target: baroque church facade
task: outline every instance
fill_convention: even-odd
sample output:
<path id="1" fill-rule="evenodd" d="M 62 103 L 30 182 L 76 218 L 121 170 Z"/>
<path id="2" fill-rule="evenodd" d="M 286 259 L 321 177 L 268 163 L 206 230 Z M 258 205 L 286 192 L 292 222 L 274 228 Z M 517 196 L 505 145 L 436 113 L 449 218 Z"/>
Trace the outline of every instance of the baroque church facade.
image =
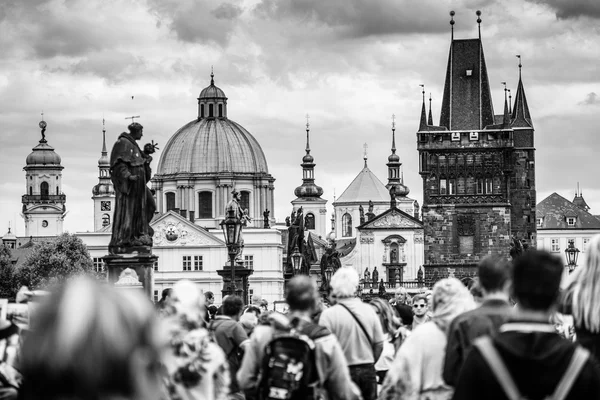
<path id="1" fill-rule="evenodd" d="M 525 94 L 521 71 L 522 66 L 519 57 L 519 74 L 514 106 L 505 95 L 503 113 L 495 115 L 481 37 L 473 39 L 455 39 L 451 20 L 452 32 L 439 125 L 434 125 L 431 113 L 427 119 L 424 94 L 419 128 L 416 134 L 419 154 L 419 172 L 423 180 L 423 221 L 425 228 L 425 281 L 432 282 L 447 276 L 466 277 L 474 275 L 476 264 L 488 254 L 498 254 L 507 257 L 513 240 L 525 241 L 531 246 L 536 247 L 536 199 L 534 129 Z"/>

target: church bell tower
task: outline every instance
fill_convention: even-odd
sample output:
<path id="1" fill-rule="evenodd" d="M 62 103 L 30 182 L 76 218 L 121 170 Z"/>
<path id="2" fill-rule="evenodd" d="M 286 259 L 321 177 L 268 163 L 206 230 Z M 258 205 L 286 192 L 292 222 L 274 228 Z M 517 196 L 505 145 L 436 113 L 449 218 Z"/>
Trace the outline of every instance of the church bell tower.
<path id="1" fill-rule="evenodd" d="M 115 196 L 114 187 L 110 178 L 110 163 L 106 146 L 106 131 L 104 127 L 104 119 L 103 121 L 103 141 L 101 155 L 100 159 L 98 160 L 99 180 L 98 184 L 93 187 L 92 191 L 93 195 L 92 198 L 94 202 L 94 231 L 99 231 L 107 228 L 112 222 L 112 218 L 114 210 Z"/>

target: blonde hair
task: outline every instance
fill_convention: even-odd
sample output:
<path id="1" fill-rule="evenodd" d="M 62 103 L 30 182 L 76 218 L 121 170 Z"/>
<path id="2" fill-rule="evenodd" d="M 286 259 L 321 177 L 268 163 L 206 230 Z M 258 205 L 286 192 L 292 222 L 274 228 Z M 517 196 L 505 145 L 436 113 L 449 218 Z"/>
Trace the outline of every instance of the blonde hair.
<path id="1" fill-rule="evenodd" d="M 129 361 L 136 351 L 145 351 L 152 360 L 152 366 L 157 367 L 160 360 L 160 349 L 158 329 L 154 310 L 150 302 L 140 294 L 124 289 L 118 290 L 87 278 L 78 278 L 71 281 L 47 298 L 37 313 L 36 329 L 27 335 L 23 348 L 22 371 L 25 377 L 24 391 L 33 398 L 59 399 L 66 398 L 99 398 L 115 395 L 132 397 L 136 390 Z"/>
<path id="2" fill-rule="evenodd" d="M 587 247 L 587 257 L 585 263 L 581 266 L 573 283 L 572 313 L 576 327 L 582 327 L 594 333 L 600 332 L 600 235 L 594 235 Z"/>

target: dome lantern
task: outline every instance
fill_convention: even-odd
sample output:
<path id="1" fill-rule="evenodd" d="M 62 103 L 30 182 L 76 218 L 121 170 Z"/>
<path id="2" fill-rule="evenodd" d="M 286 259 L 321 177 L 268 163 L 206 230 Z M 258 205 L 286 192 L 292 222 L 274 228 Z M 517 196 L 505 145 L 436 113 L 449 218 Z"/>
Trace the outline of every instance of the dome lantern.
<path id="1" fill-rule="evenodd" d="M 202 90 L 198 98 L 198 119 L 211 118 L 209 119 L 218 118 L 227 118 L 227 98 L 222 89 L 214 85 L 214 73 L 211 69 L 211 80 L 210 85 Z"/>

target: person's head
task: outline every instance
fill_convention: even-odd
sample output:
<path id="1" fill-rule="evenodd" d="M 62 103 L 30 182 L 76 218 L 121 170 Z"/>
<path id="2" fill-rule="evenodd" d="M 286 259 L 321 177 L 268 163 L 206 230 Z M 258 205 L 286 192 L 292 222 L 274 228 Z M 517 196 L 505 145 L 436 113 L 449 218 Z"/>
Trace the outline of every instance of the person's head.
<path id="1" fill-rule="evenodd" d="M 354 268 L 342 267 L 337 270 L 333 275 L 330 283 L 331 289 L 331 293 L 335 299 L 347 298 L 354 297 L 359 283 L 359 278 L 358 274 Z"/>
<path id="2" fill-rule="evenodd" d="M 476 304 L 481 304 L 483 301 L 483 292 L 478 278 L 474 278 L 469 288 L 469 291 L 473 298 Z"/>
<path id="3" fill-rule="evenodd" d="M 417 295 L 413 297 L 412 305 L 414 314 L 415 316 L 420 317 L 424 316 L 427 313 L 428 309 L 428 302 L 427 298 L 425 294 L 417 294 Z"/>
<path id="4" fill-rule="evenodd" d="M 172 288 L 164 288 L 161 294 L 161 301 L 167 301 L 171 296 L 172 292 Z"/>
<path id="5" fill-rule="evenodd" d="M 175 314 L 190 327 L 195 328 L 203 326 L 206 315 L 206 311 L 204 304 L 205 296 L 203 296 L 198 286 L 194 283 L 188 280 L 179 280 L 174 286 L 171 295 L 171 302 L 175 310 Z"/>
<path id="6" fill-rule="evenodd" d="M 397 303 L 401 303 L 402 304 L 406 303 L 407 292 L 405 288 L 403 287 L 398 287 L 395 291 L 395 299 Z"/>
<path id="7" fill-rule="evenodd" d="M 486 256 L 478 265 L 478 280 L 484 295 L 485 296 L 496 293 L 502 292 L 507 293 L 510 280 L 510 264 L 505 260 L 497 256 Z"/>
<path id="8" fill-rule="evenodd" d="M 143 135 L 143 126 L 136 122 L 132 122 L 128 127 L 129 130 L 132 137 L 137 140 L 141 139 Z"/>
<path id="9" fill-rule="evenodd" d="M 251 303 L 254 305 L 260 306 L 261 304 L 262 299 L 260 295 L 258 294 L 253 294 L 251 298 Z"/>
<path id="10" fill-rule="evenodd" d="M 452 319 L 460 314 L 475 308 L 475 304 L 467 288 L 457 278 L 446 278 L 436 282 L 433 288 L 432 299 L 432 304 L 433 318 L 436 323 L 442 330 L 446 330 Z"/>
<path id="11" fill-rule="evenodd" d="M 264 299 L 262 299 L 260 303 L 260 306 L 265 312 L 268 308 L 268 300 Z"/>
<path id="12" fill-rule="evenodd" d="M 312 313 L 316 308 L 319 296 L 319 294 L 315 282 L 310 277 L 303 275 L 298 275 L 291 279 L 288 283 L 286 287 L 285 299 L 291 312 L 307 312 Z"/>
<path id="13" fill-rule="evenodd" d="M 576 282 L 573 293 L 573 312 L 574 320 L 577 326 L 584 326 L 589 330 L 593 332 L 600 332 L 600 288 L 597 283 L 600 282 L 600 235 L 595 235 L 590 241 L 586 250 L 587 256 L 585 261 L 576 271 L 577 275 L 575 276 Z"/>
<path id="14" fill-rule="evenodd" d="M 222 308 L 222 314 L 231 318 L 236 319 L 240 317 L 243 307 L 243 301 L 239 296 L 235 295 L 230 295 L 223 301 Z"/>
<path id="15" fill-rule="evenodd" d="M 250 336 L 256 326 L 257 326 L 258 322 L 258 318 L 254 313 L 250 312 L 251 313 L 245 313 L 241 315 L 239 321 L 242 327 L 245 331 L 248 336 Z"/>
<path id="16" fill-rule="evenodd" d="M 376 298 L 371 300 L 369 304 L 374 308 L 380 320 L 382 328 L 384 333 L 394 333 L 397 324 L 394 319 L 394 313 L 390 303 L 380 298 Z"/>
<path id="17" fill-rule="evenodd" d="M 562 261 L 557 257 L 546 251 L 536 250 L 530 250 L 517 257 L 513 262 L 513 293 L 520 309 L 534 311 L 549 312 L 554 305 L 558 297 L 561 279 L 564 267 Z"/>
<path id="18" fill-rule="evenodd" d="M 41 398 L 53 400 L 66 399 L 112 398 L 129 399 L 160 399 L 160 367 L 163 353 L 167 349 L 168 339 L 159 326 L 152 305 L 141 293 L 123 289 L 119 290 L 87 278 L 79 278 L 71 281 L 48 297 L 37 313 L 36 329 L 27 335 L 23 348 L 21 370 L 24 376 L 24 398 Z"/>
<path id="19" fill-rule="evenodd" d="M 208 305 L 212 305 L 214 302 L 215 301 L 213 292 L 209 291 L 208 291 L 204 293 L 205 297 L 206 304 Z"/>
<path id="20" fill-rule="evenodd" d="M 400 321 L 404 326 L 411 327 L 413 323 L 414 317 L 411 307 L 405 304 L 396 304 L 395 308 L 396 312 L 400 319 Z"/>

